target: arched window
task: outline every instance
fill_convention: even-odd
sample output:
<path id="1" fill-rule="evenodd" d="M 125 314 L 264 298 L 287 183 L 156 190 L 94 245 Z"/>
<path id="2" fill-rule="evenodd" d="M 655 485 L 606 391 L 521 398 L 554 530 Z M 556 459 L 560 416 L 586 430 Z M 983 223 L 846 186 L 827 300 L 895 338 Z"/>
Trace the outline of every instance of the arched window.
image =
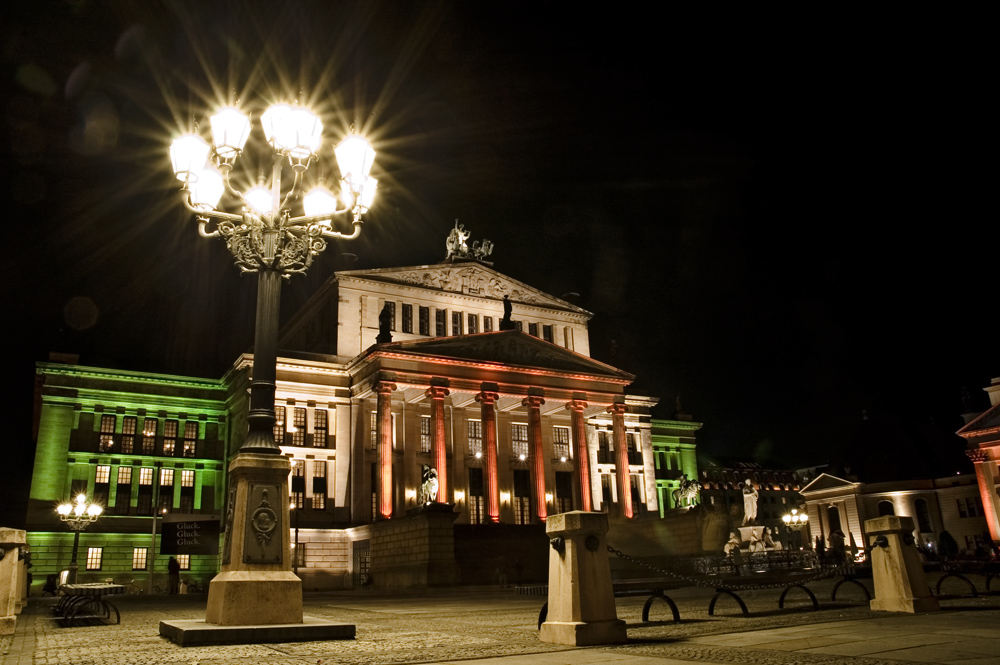
<path id="1" fill-rule="evenodd" d="M 879 516 L 888 516 L 895 515 L 893 502 L 887 500 L 883 500 L 878 503 L 878 512 Z"/>
<path id="2" fill-rule="evenodd" d="M 927 501 L 921 497 L 915 500 L 915 508 L 919 531 L 922 533 L 929 533 L 933 532 Z"/>

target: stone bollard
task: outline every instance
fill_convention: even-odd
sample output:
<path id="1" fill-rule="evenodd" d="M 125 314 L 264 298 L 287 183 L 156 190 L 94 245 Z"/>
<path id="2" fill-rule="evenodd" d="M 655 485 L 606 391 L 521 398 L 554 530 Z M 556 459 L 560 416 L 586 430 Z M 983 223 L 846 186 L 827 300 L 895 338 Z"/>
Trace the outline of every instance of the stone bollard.
<path id="1" fill-rule="evenodd" d="M 939 602 L 931 593 L 911 534 L 915 526 L 911 517 L 884 516 L 864 521 L 870 544 L 870 549 L 874 580 L 875 598 L 869 602 L 872 610 L 910 613 L 940 610 Z"/>
<path id="2" fill-rule="evenodd" d="M 0 635 L 13 634 L 16 626 L 16 616 L 21 608 L 22 587 L 24 568 L 23 562 L 20 558 L 20 548 L 26 545 L 26 532 L 22 530 L 0 528 L 0 574 Z"/>
<path id="3" fill-rule="evenodd" d="M 551 516 L 547 519 L 546 532 L 550 539 L 548 611 L 546 621 L 542 624 L 539 636 L 541 641 L 576 646 L 625 643 L 627 639 L 625 622 L 617 618 L 605 535 L 608 529 L 607 516 L 603 513 L 575 511 Z"/>

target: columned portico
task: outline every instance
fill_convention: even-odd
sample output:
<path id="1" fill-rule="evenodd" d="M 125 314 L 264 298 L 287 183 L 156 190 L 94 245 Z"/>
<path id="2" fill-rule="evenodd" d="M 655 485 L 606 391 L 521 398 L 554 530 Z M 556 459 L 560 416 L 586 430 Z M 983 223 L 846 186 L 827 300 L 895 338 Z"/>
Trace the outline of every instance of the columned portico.
<path id="1" fill-rule="evenodd" d="M 381 379 L 372 387 L 377 394 L 377 456 L 378 460 L 377 483 L 377 497 L 378 513 L 377 518 L 387 519 L 392 517 L 393 507 L 392 462 L 392 434 L 391 394 L 396 388 L 396 384 Z"/>
<path id="2" fill-rule="evenodd" d="M 446 386 L 448 380 L 434 378 L 431 386 L 425 393 L 431 404 L 432 461 L 437 474 L 438 486 L 436 501 L 440 503 L 448 503 L 449 491 L 449 481 L 447 463 L 447 455 L 445 435 L 444 398 L 450 394 Z"/>
<path id="3" fill-rule="evenodd" d="M 545 404 L 542 390 L 537 388 L 529 388 L 529 396 L 522 401 L 522 406 L 527 409 L 529 452 L 531 457 L 534 474 L 534 482 L 536 505 L 536 513 L 538 520 L 544 522 L 547 518 L 546 492 L 544 458 L 542 443 L 542 431 L 540 407 Z"/>
<path id="4" fill-rule="evenodd" d="M 995 471 L 998 465 L 989 458 L 989 454 L 985 449 L 966 450 L 967 455 L 973 463 L 982 502 L 986 515 L 991 538 L 994 543 L 1000 542 L 1000 510 L 998 510 L 998 498 L 995 492 L 990 492 L 989 488 L 996 488 L 996 480 Z"/>
<path id="5" fill-rule="evenodd" d="M 618 502 L 621 507 L 623 515 L 627 518 L 633 518 L 635 513 L 633 505 L 629 475 L 629 463 L 624 415 L 628 408 L 617 397 L 615 402 L 607 410 L 612 416 L 613 439 L 615 447 L 616 465 L 616 475 L 618 495 Z"/>
<path id="6" fill-rule="evenodd" d="M 499 388 L 498 384 L 483 382 L 481 386 L 481 392 L 476 395 L 476 401 L 480 402 L 481 408 L 481 422 L 485 462 L 484 487 L 486 510 L 486 519 L 491 522 L 498 523 L 500 518 L 500 504 L 498 474 L 496 419 L 495 404 L 499 396 L 498 392 Z"/>
<path id="7" fill-rule="evenodd" d="M 587 443 L 586 422 L 584 415 L 584 410 L 589 404 L 582 399 L 585 395 L 577 392 L 572 400 L 566 404 L 566 409 L 571 410 L 571 436 L 575 454 L 576 468 L 580 490 L 581 510 L 588 512 L 592 511 L 592 499 L 589 463 L 589 452 Z"/>

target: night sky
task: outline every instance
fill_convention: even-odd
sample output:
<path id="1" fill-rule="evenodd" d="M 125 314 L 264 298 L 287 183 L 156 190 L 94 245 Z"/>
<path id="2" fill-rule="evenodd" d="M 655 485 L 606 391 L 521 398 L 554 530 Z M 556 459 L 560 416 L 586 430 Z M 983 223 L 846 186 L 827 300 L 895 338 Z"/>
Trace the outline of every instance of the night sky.
<path id="1" fill-rule="evenodd" d="M 313 101 L 324 119 L 328 174 L 335 172 L 329 149 L 352 123 L 373 139 L 380 190 L 360 240 L 331 245 L 306 275 L 288 283 L 282 294 L 285 320 L 336 270 L 427 264 L 444 259 L 444 240 L 457 217 L 472 233 L 471 240 L 492 239 L 496 270 L 592 311 L 592 356 L 638 375 L 634 390 L 661 397 L 658 417 L 673 417 L 675 398 L 700 422 L 699 453 L 808 465 L 874 449 L 888 466 L 923 446 L 961 464 L 961 441 L 949 436 L 961 423 L 963 385 L 979 411 L 988 404 L 982 389 L 1000 369 L 990 345 L 997 213 L 986 205 L 987 92 L 994 77 L 979 71 L 988 59 L 976 16 L 792 13 L 656 12 L 603 4 L 589 11 L 568 3 L 100 2 L 77 0 L 4 9 L 2 90 L 6 245 L 2 258 L 10 360 L 6 388 L 12 415 L 7 441 L 19 479 L 30 476 L 33 365 L 51 350 L 80 353 L 81 364 L 217 377 L 251 344 L 255 279 L 238 273 L 222 241 L 202 239 L 180 200 L 167 155 L 170 140 L 234 95 L 257 116 L 272 101 Z M 4 523 L 20 523 L 15 484 L 4 487 Z M 248 178 L 259 165 L 245 156 Z"/>

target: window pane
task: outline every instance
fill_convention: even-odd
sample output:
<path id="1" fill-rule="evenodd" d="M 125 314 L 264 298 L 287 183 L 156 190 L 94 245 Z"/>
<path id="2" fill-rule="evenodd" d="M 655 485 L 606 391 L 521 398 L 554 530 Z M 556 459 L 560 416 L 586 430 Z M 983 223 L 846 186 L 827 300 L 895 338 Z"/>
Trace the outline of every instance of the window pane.
<path id="1" fill-rule="evenodd" d="M 102 564 L 102 556 L 103 548 L 98 547 L 94 548 L 88 548 L 87 557 L 86 570 L 101 570 Z"/>
<path id="2" fill-rule="evenodd" d="M 421 306 L 419 309 L 419 335 L 430 336 L 429 308 Z"/>
<path id="3" fill-rule="evenodd" d="M 184 457 L 195 457 L 195 453 L 199 427 L 197 422 L 187 422 L 185 425 L 184 435 L 183 454 Z"/>
<path id="4" fill-rule="evenodd" d="M 511 425 L 513 454 L 520 460 L 525 460 L 528 455 L 528 439 L 527 424 L 516 423 Z"/>
<path id="5" fill-rule="evenodd" d="M 122 453 L 128 454 L 132 454 L 134 450 L 135 436 L 137 429 L 137 418 L 133 416 L 126 416 L 123 420 L 121 447 Z"/>
<path id="6" fill-rule="evenodd" d="M 431 418 L 428 416 L 421 416 L 420 423 L 420 452 L 425 453 L 430 453 L 432 441 L 431 434 Z"/>
<path id="7" fill-rule="evenodd" d="M 147 556 L 148 548 L 141 547 L 139 548 L 133 548 L 132 570 L 146 570 L 147 564 Z"/>
<path id="8" fill-rule="evenodd" d="M 157 428 L 157 420 L 153 418 L 144 418 L 143 427 L 142 455 L 150 455 L 154 454 L 155 446 L 155 440 Z"/>
<path id="9" fill-rule="evenodd" d="M 478 315 L 469 313 L 467 317 L 467 332 L 470 334 L 474 334 L 479 332 L 478 327 Z"/>
<path id="10" fill-rule="evenodd" d="M 182 487 L 194 487 L 195 474 L 195 470 L 182 470 Z"/>
<path id="11" fill-rule="evenodd" d="M 110 474 L 111 466 L 97 466 L 96 471 L 95 479 L 95 483 L 100 484 L 106 484 L 110 482 Z"/>
<path id="12" fill-rule="evenodd" d="M 190 570 L 190 555 L 186 554 L 179 554 L 175 556 L 181 570 Z"/>
<path id="13" fill-rule="evenodd" d="M 293 427 L 291 431 L 292 435 L 291 440 L 291 445 L 296 446 L 303 446 L 305 442 L 306 428 L 306 409 L 297 407 L 293 409 Z"/>
<path id="14" fill-rule="evenodd" d="M 402 314 L 402 332 L 407 333 L 413 333 L 412 318 L 412 305 L 408 304 L 404 304 L 401 306 Z"/>
<path id="15" fill-rule="evenodd" d="M 569 459 L 570 455 L 570 429 L 566 427 L 553 427 L 553 438 L 554 444 L 553 449 L 553 453 L 556 458 L 563 459 Z"/>
<path id="16" fill-rule="evenodd" d="M 116 424 L 116 416 L 112 415 L 102 415 L 100 427 L 99 452 L 111 452 L 113 448 L 115 426 Z"/>
<path id="17" fill-rule="evenodd" d="M 468 420 L 468 451 L 470 455 L 481 457 L 482 453 L 482 433 L 481 422 L 477 420 Z"/>

